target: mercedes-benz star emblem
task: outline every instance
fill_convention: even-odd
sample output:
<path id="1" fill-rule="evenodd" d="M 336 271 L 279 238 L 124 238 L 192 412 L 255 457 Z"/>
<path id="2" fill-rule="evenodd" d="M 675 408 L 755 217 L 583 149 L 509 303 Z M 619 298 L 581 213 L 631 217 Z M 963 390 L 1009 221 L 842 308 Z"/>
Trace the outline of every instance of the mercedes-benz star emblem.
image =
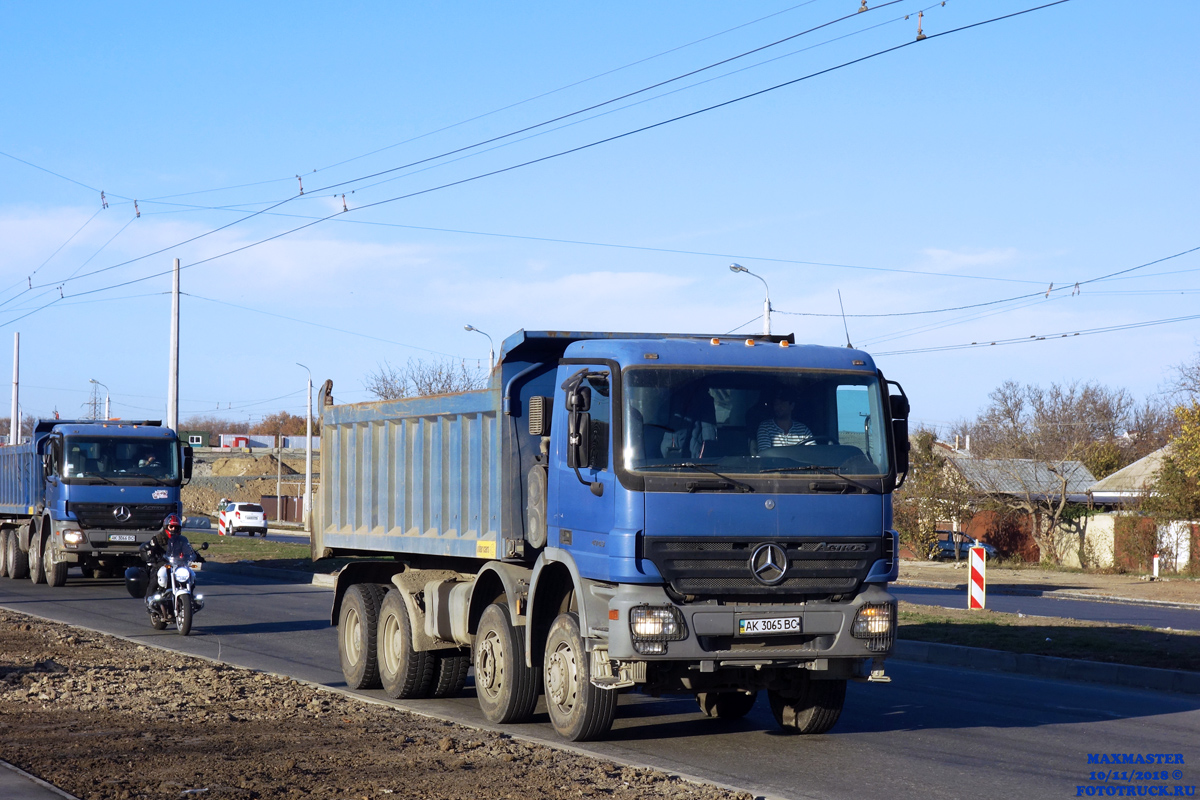
<path id="1" fill-rule="evenodd" d="M 755 580 L 761 584 L 769 586 L 776 585 L 782 581 L 787 571 L 788 563 L 786 553 L 780 545 L 771 543 L 761 545 L 755 549 L 750 560 L 750 569 Z"/>
<path id="2" fill-rule="evenodd" d="M 128 507 L 122 505 L 114 508 L 112 513 L 115 519 L 119 522 L 127 522 L 132 518 L 132 513 Z"/>

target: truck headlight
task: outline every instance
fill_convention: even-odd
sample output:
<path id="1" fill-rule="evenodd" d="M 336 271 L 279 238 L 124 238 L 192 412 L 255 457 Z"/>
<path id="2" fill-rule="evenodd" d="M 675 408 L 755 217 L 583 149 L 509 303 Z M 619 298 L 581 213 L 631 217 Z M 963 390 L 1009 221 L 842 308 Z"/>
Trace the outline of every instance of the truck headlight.
<path id="1" fill-rule="evenodd" d="M 662 654 L 666 652 L 666 641 L 685 639 L 688 635 L 686 626 L 678 609 L 670 606 L 655 607 L 649 606 L 640 606 L 630 609 L 629 622 L 631 636 L 635 650 L 643 654 Z"/>
<path id="2" fill-rule="evenodd" d="M 866 647 L 873 652 L 885 652 L 890 648 L 894 639 L 896 623 L 895 606 L 889 603 L 883 604 L 866 604 L 859 609 L 852 624 L 851 635 L 855 638 L 865 640 Z"/>
<path id="3" fill-rule="evenodd" d="M 68 530 L 63 533 L 63 541 L 66 548 L 74 549 L 83 544 L 86 540 L 84 535 L 81 531 L 73 530 Z"/>

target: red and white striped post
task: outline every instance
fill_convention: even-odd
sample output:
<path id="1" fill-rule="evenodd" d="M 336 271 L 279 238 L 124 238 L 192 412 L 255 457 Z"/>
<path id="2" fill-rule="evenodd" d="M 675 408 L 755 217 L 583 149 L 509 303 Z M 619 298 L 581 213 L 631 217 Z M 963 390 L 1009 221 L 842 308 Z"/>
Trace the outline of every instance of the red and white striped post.
<path id="1" fill-rule="evenodd" d="M 984 609 L 986 592 L 985 585 L 986 565 L 984 547 L 974 546 L 969 549 L 969 564 L 968 609 Z"/>

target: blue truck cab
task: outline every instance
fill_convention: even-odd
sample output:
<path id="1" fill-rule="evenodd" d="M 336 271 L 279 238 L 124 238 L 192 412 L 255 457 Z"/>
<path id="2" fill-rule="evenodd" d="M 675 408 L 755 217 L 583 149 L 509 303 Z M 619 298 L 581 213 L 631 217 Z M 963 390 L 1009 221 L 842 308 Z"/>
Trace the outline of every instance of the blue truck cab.
<path id="1" fill-rule="evenodd" d="M 325 461 L 313 556 L 387 554 L 393 561 L 356 564 L 340 573 L 333 614 L 348 683 L 365 686 L 377 681 L 397 696 L 435 696 L 461 665 L 473 662 L 480 705 L 494 723 L 526 719 L 544 691 L 552 725 L 571 741 L 596 738 L 610 729 L 620 691 L 694 694 L 705 713 L 726 718 L 745 714 L 763 689 L 778 723 L 791 733 L 828 731 L 840 714 L 847 680 L 880 681 L 896 635 L 896 604 L 886 587 L 899 570 L 890 496 L 908 469 L 907 399 L 862 350 L 795 344 L 792 337 L 719 337 L 696 335 L 520 331 L 505 341 L 488 391 L 325 408 L 322 449 Z"/>
<path id="2" fill-rule="evenodd" d="M 191 476 L 192 448 L 180 444 L 175 432 L 155 421 L 37 420 L 29 443 L 0 448 L 0 544 L 4 550 L 3 567 L 9 577 L 29 577 L 35 582 L 63 586 L 70 566 L 80 566 L 86 575 L 115 575 L 137 562 L 138 547 L 162 528 L 164 518 L 171 513 L 182 514 L 181 487 Z"/>

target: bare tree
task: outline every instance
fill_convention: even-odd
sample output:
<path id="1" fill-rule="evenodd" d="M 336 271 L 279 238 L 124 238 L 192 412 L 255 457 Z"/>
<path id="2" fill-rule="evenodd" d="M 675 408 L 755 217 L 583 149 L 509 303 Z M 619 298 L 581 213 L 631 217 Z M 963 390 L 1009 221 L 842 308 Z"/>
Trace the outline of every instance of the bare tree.
<path id="1" fill-rule="evenodd" d="M 214 415 L 206 414 L 204 415 L 193 415 L 184 420 L 180 425 L 180 430 L 207 431 L 213 433 L 250 434 L 250 426 L 248 420 L 237 421 Z"/>
<path id="2" fill-rule="evenodd" d="M 379 400 L 385 400 L 479 390 L 487 387 L 489 377 L 481 371 L 469 369 L 464 362 L 443 361 L 427 362 L 417 359 L 409 359 L 404 367 L 396 367 L 385 361 L 376 371 L 367 375 L 363 387 Z"/>
<path id="3" fill-rule="evenodd" d="M 265 435 L 305 436 L 307 420 L 305 416 L 291 414 L 285 410 L 265 417 L 258 423 L 250 428 L 249 433 Z M 314 414 L 313 425 L 313 436 L 319 435 L 320 417 Z"/>

